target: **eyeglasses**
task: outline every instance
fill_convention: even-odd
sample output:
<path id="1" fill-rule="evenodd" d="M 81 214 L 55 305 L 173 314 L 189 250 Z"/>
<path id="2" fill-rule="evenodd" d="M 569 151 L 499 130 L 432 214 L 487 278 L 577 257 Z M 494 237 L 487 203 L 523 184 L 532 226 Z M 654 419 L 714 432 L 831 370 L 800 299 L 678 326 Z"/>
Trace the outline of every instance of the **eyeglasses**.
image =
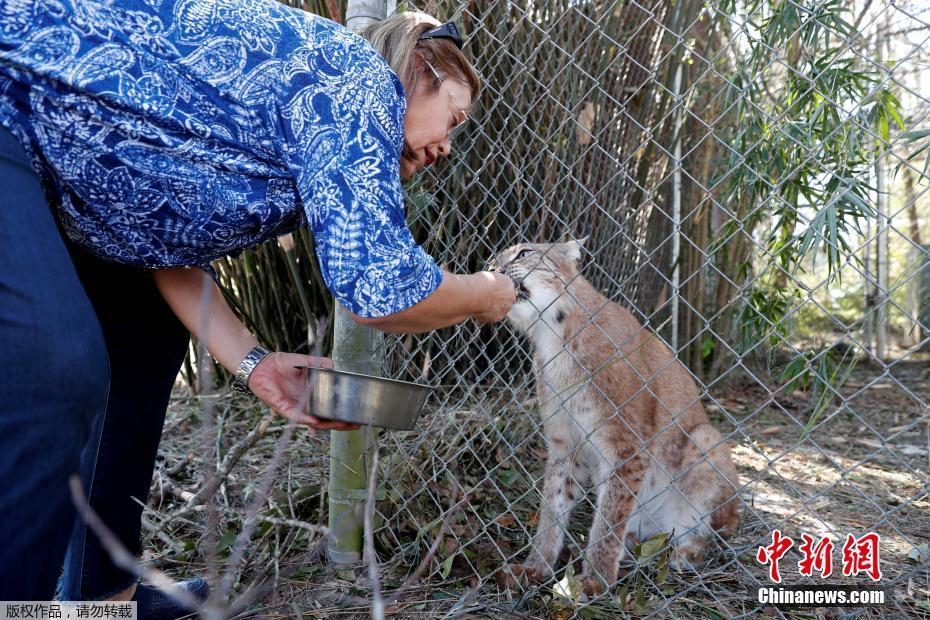
<path id="1" fill-rule="evenodd" d="M 454 106 L 458 109 L 462 116 L 461 120 L 456 123 L 448 132 L 447 137 L 451 141 L 461 134 L 465 127 L 469 118 L 465 106 L 461 105 L 453 94 L 447 85 L 446 90 Z M 441 85 L 445 83 L 445 78 L 435 69 L 431 63 L 424 58 L 424 61 L 431 71 L 436 79 Z"/>

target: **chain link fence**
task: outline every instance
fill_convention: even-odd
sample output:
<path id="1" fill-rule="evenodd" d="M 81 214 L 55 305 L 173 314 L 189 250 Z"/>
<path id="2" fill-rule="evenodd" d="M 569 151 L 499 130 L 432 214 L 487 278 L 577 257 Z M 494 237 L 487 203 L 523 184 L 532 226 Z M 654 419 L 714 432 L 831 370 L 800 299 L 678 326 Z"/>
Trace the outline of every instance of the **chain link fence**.
<path id="1" fill-rule="evenodd" d="M 851 615 L 928 615 L 930 391 L 928 363 L 930 288 L 926 209 L 927 99 L 923 93 L 930 7 L 918 2 L 825 1 L 593 2 L 546 0 L 539 2 L 432 2 L 414 7 L 459 21 L 484 83 L 469 129 L 449 161 L 410 189 L 409 223 L 430 252 L 454 272 L 477 271 L 506 246 L 586 238 L 580 274 L 669 345 L 699 389 L 703 406 L 731 452 L 738 472 L 739 524 L 733 537 L 714 536 L 710 561 L 693 570 L 667 570 L 668 552 L 655 541 L 637 546 L 626 558 L 627 579 L 601 596 L 582 595 L 572 577 L 582 572 L 589 525 L 597 517 L 596 488 L 579 497 L 566 533 L 566 547 L 551 579 L 526 591 L 498 585 L 507 565 L 525 560 L 540 516 L 547 450 L 530 341 L 510 326 L 466 324 L 426 335 L 388 338 L 386 375 L 438 386 L 417 432 L 381 434 L 379 479 L 385 490 L 375 541 L 383 572 L 404 575 L 426 558 L 434 596 L 398 608 L 440 615 L 511 613 L 521 617 L 616 617 L 625 613 L 686 617 L 794 614 L 756 601 L 758 588 L 774 584 L 757 554 L 777 529 L 797 542 L 780 564 L 785 584 L 870 584 L 868 577 L 841 575 L 842 552 L 847 535 L 880 534 L 881 582 L 892 602 L 882 607 L 848 610 Z M 799 576 L 801 534 L 833 539 L 836 571 L 829 579 Z M 639 391 L 655 395 L 649 377 L 638 377 Z M 605 346 L 624 349 L 604 334 Z M 625 402 L 613 403 L 622 418 Z"/>

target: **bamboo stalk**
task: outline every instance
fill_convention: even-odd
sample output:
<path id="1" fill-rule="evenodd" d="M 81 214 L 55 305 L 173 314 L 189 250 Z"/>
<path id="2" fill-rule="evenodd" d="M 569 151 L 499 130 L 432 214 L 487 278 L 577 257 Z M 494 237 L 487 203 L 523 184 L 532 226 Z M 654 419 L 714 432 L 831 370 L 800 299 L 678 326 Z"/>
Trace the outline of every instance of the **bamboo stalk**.
<path id="1" fill-rule="evenodd" d="M 327 541 L 327 556 L 333 564 L 356 564 L 362 558 L 365 507 L 371 451 L 377 449 L 377 431 L 369 427 L 352 431 L 330 432 L 329 518 L 330 535 Z M 336 369 L 365 374 L 381 374 L 380 360 L 383 356 L 383 335 L 372 328 L 356 323 L 342 306 L 337 307 L 334 325 L 333 363 Z M 381 0 L 349 0 L 346 9 L 346 25 L 356 31 L 362 30 L 371 23 L 386 18 L 386 4 Z M 371 472 L 373 486 L 376 472 Z"/>
<path id="2" fill-rule="evenodd" d="M 377 449 L 377 435 L 364 428 L 353 431 L 330 432 L 329 519 L 330 536 L 327 543 L 328 560 L 336 564 L 347 564 L 356 563 L 360 560 L 363 546 L 363 511 L 366 499 L 367 467 L 371 450 Z M 355 323 L 340 304 L 336 313 L 334 337 L 333 362 L 336 369 L 365 374 L 381 374 L 376 358 L 382 350 L 383 336 L 372 328 Z"/>

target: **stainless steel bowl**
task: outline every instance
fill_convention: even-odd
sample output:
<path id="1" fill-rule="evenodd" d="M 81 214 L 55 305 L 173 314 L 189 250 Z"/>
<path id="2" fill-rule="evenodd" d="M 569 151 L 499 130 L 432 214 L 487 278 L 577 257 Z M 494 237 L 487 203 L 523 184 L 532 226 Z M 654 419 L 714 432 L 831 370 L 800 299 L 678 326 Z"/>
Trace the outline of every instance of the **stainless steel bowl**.
<path id="1" fill-rule="evenodd" d="M 397 430 L 412 430 L 432 387 L 401 381 L 331 369 L 311 368 L 309 381 L 311 389 L 310 401 L 308 405 L 309 413 L 320 418 L 343 421 Z"/>

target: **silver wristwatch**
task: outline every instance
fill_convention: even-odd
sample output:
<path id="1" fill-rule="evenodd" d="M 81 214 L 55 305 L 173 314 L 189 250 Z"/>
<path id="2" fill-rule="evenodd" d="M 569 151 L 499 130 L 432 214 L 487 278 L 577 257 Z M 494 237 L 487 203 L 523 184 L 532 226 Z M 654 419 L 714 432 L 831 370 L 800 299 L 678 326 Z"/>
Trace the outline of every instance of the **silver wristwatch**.
<path id="1" fill-rule="evenodd" d="M 246 394 L 251 392 L 248 386 L 248 381 L 251 374 L 260 361 L 270 353 L 268 350 L 260 346 L 254 346 L 247 354 L 240 364 L 236 372 L 232 384 L 232 388 L 237 391 Z"/>

